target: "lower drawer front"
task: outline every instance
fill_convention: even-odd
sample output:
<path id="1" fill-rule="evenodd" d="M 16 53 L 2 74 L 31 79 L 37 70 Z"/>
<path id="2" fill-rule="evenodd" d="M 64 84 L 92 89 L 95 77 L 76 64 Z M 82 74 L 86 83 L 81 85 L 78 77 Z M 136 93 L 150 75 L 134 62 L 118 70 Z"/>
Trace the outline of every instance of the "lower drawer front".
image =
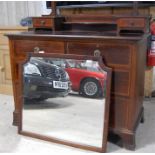
<path id="1" fill-rule="evenodd" d="M 111 67 L 115 67 L 114 68 L 118 66 L 118 67 L 122 66 L 123 67 L 130 67 L 131 65 L 131 49 L 130 45 L 126 45 L 110 44 L 108 46 L 107 42 L 106 44 L 88 43 L 68 43 L 67 47 L 67 52 L 71 54 L 91 55 L 94 55 L 95 51 L 98 50 L 102 53 L 101 54 L 103 57 L 106 64 Z"/>
<path id="2" fill-rule="evenodd" d="M 40 51 L 44 51 L 46 53 L 64 53 L 64 42 L 60 42 L 48 41 L 40 41 L 24 40 L 25 41 L 21 40 L 16 40 L 14 45 L 16 53 L 27 52 L 34 52 L 35 48 L 39 48 Z"/>

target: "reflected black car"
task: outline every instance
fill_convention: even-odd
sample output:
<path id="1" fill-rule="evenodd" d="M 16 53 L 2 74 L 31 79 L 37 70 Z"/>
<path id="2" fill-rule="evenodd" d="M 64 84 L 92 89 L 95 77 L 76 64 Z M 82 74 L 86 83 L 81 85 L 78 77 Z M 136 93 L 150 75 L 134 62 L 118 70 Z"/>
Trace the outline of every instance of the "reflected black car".
<path id="1" fill-rule="evenodd" d="M 70 87 L 70 82 L 68 74 L 64 69 L 56 65 L 47 63 L 42 59 L 40 58 L 36 58 L 32 57 L 28 63 L 24 65 L 24 98 L 30 100 L 34 99 L 40 101 L 38 100 L 43 100 L 54 97 L 63 97 L 67 96 L 71 88 Z"/>

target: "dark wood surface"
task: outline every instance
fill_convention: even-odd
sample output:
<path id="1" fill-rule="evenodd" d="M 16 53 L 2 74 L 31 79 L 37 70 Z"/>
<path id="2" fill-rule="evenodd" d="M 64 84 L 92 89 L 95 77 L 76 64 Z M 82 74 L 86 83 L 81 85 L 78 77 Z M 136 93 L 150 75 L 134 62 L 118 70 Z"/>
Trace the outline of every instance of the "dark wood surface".
<path id="1" fill-rule="evenodd" d="M 32 38 L 38 38 L 37 40 L 42 40 L 43 37 L 46 40 L 51 40 L 55 39 L 62 40 L 75 39 L 84 40 L 89 38 L 89 39 L 94 41 L 94 40 L 98 39 L 99 40 L 107 39 L 112 40 L 110 39 L 117 40 L 126 40 L 131 41 L 135 40 L 136 41 L 140 40 L 144 37 L 146 37 L 150 35 L 148 34 L 132 34 L 116 35 L 118 34 L 114 31 L 105 32 L 101 32 L 83 31 L 85 32 L 77 31 L 41 31 L 33 32 L 35 31 L 31 31 L 27 32 L 23 32 L 14 34 L 7 34 L 8 37 L 13 39 L 22 40 L 23 40 L 23 37 L 30 38 L 32 39 L 29 40 L 33 40 Z M 41 39 L 40 38 L 41 36 Z"/>
<path id="2" fill-rule="evenodd" d="M 111 32 L 106 33 L 90 32 L 76 32 L 61 31 L 57 32 L 31 32 L 16 34 L 8 34 L 10 46 L 11 63 L 14 94 L 15 103 L 14 120 L 14 125 L 19 125 L 19 111 L 20 104 L 18 99 L 19 93 L 18 86 L 19 88 L 19 63 L 23 61 L 29 52 L 34 52 L 34 47 L 39 47 L 42 52 L 49 53 L 74 54 L 87 55 L 94 55 L 94 52 L 96 49 L 100 51 L 103 59 L 105 63 L 108 67 L 112 68 L 112 78 L 111 99 L 109 133 L 113 133 L 118 135 L 122 141 L 122 146 L 128 149 L 135 149 L 135 135 L 136 129 L 143 115 L 143 107 L 142 105 L 143 101 L 144 79 L 144 71 L 146 59 L 146 55 L 147 39 L 148 35 L 131 35 L 125 36 L 117 35 L 117 33 Z"/>

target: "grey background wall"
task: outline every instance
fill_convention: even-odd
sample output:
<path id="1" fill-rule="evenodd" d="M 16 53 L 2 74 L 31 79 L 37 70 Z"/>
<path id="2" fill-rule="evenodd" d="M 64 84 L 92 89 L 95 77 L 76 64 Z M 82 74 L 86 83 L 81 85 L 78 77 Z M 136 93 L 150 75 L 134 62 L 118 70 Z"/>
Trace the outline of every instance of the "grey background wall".
<path id="1" fill-rule="evenodd" d="M 41 16 L 42 12 L 42 2 L 40 1 L 0 1 L 0 26 L 18 26 L 20 22 L 21 19 L 25 17 L 32 16 Z"/>

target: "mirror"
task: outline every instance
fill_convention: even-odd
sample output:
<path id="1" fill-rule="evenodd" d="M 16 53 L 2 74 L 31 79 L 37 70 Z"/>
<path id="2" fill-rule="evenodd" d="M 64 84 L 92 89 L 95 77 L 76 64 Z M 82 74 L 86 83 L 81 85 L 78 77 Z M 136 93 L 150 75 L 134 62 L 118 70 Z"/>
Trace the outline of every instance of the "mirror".
<path id="1" fill-rule="evenodd" d="M 103 65 L 101 58 L 90 56 L 69 55 L 53 54 L 48 55 L 44 54 L 44 56 L 38 54 L 38 56 L 31 54 L 31 55 L 28 61 L 22 65 L 22 100 L 23 102 L 21 110 L 21 124 L 20 133 L 25 135 L 42 139 L 71 146 L 95 151 L 104 152 L 106 146 L 108 130 L 109 101 L 110 93 L 111 70 Z"/>

